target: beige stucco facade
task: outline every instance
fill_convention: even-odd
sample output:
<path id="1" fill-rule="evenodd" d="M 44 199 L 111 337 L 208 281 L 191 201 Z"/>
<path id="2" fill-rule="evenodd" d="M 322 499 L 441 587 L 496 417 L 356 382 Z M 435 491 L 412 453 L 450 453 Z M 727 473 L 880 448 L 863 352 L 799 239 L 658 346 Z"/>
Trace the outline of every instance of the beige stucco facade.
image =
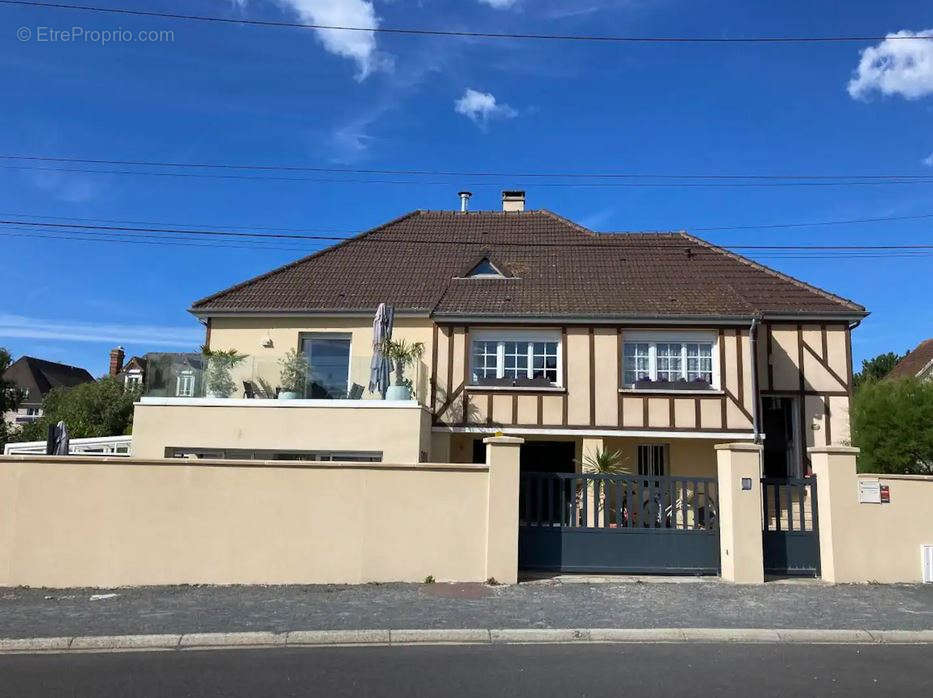
<path id="1" fill-rule="evenodd" d="M 517 570 L 517 507 L 519 439 L 491 445 L 487 465 L 439 464 L 282 463 L 278 462 L 8 456 L 0 458 L 0 586 L 91 587 L 169 584 L 249 584 L 421 582 L 429 575 L 440 581 L 515 581 Z"/>
<path id="2" fill-rule="evenodd" d="M 189 401 L 165 400 L 160 404 L 137 403 L 134 414 L 133 453 L 136 458 L 164 458 L 168 448 L 306 451 L 365 452 L 378 453 L 384 462 L 423 462 L 429 459 L 431 444 L 431 417 L 427 409 L 414 402 L 389 404 L 378 401 L 313 401 L 219 400 Z"/>

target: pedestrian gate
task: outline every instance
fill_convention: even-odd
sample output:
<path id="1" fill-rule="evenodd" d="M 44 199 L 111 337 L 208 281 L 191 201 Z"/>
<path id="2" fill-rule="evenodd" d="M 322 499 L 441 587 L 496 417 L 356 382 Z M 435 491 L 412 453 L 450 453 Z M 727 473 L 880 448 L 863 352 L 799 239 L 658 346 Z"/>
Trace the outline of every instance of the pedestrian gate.
<path id="1" fill-rule="evenodd" d="M 718 574 L 720 569 L 718 510 L 715 478 L 527 472 L 521 474 L 519 497 L 519 567 L 530 570 L 614 573 Z"/>
<path id="2" fill-rule="evenodd" d="M 764 570 L 766 574 L 804 576 L 819 576 L 820 570 L 817 494 L 816 477 L 800 478 L 762 478 L 763 521 L 762 528 Z"/>

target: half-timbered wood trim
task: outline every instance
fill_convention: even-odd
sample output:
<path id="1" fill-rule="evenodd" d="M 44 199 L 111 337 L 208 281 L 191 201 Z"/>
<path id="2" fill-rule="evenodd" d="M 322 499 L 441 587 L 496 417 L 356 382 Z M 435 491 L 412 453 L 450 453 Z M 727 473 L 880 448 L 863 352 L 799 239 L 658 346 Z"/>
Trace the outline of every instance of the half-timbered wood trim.
<path id="1" fill-rule="evenodd" d="M 492 392 L 487 394 L 486 406 L 487 414 L 486 421 L 487 425 L 491 425 L 493 422 L 493 396 Z"/>
<path id="2" fill-rule="evenodd" d="M 643 427 L 647 428 L 649 424 L 649 397 L 642 397 L 643 417 Z"/>
<path id="3" fill-rule="evenodd" d="M 589 422 L 594 425 L 596 421 L 596 396 L 595 392 L 596 388 L 595 371 L 595 328 L 590 326 L 588 334 L 589 372 Z"/>
<path id="4" fill-rule="evenodd" d="M 823 397 L 824 412 L 825 434 L 825 441 L 827 446 L 833 445 L 832 444 L 831 415 L 830 401 L 829 397 Z"/>
<path id="5" fill-rule="evenodd" d="M 669 424 L 672 429 L 675 425 L 675 404 L 674 399 L 672 396 L 668 398 L 669 414 Z"/>
<path id="6" fill-rule="evenodd" d="M 439 330 L 438 324 L 433 324 L 432 333 L 432 360 L 430 386 L 430 404 L 432 410 L 436 409 L 437 389 L 438 352 Z"/>
<path id="7" fill-rule="evenodd" d="M 695 418 L 695 429 L 701 429 L 701 402 L 700 398 L 694 398 Z"/>
<path id="8" fill-rule="evenodd" d="M 543 423 L 543 397 L 540 393 L 537 396 L 537 401 L 536 424 L 540 427 Z"/>
<path id="9" fill-rule="evenodd" d="M 464 386 L 460 385 L 453 393 L 448 394 L 447 399 L 435 415 L 435 423 L 437 423 L 444 414 L 453 404 L 464 390 Z"/>
<path id="10" fill-rule="evenodd" d="M 849 393 L 843 390 L 826 391 L 812 390 L 806 390 L 802 392 L 795 390 L 775 390 L 767 391 L 760 391 L 760 395 L 764 397 L 795 397 L 800 395 L 809 396 L 846 397 Z"/>
<path id="11" fill-rule="evenodd" d="M 750 422 L 755 422 L 752 416 L 741 401 L 733 394 L 726 388 L 726 395 L 738 408 L 742 413 Z"/>
<path id="12" fill-rule="evenodd" d="M 567 369 L 568 365 L 568 351 L 567 326 L 561 326 L 561 346 L 562 374 L 565 387 L 569 384 Z M 562 425 L 566 426 L 568 422 L 568 417 L 569 401 L 568 394 L 565 392 L 562 397 Z"/>
<path id="13" fill-rule="evenodd" d="M 833 379 L 837 381 L 842 388 L 847 389 L 847 382 L 842 378 L 830 367 L 826 361 L 815 352 L 809 345 L 805 343 L 804 347 L 817 362 L 831 375 Z"/>
<path id="14" fill-rule="evenodd" d="M 511 413 L 512 415 L 511 419 L 512 423 L 518 423 L 518 395 L 513 392 L 511 403 Z"/>
<path id="15" fill-rule="evenodd" d="M 570 424 L 564 426 L 544 427 L 558 433 L 563 429 L 577 431 L 606 431 L 619 432 L 632 431 L 661 432 L 665 433 L 674 432 L 688 434 L 696 432 L 747 434 L 753 434 L 753 429 L 747 428 L 712 427 L 703 429 L 685 428 L 672 428 L 663 426 L 643 427 L 628 427 L 624 429 L 608 426 L 593 427 L 593 425 L 583 424 Z M 539 425 L 531 424 L 512 424 L 507 425 L 510 430 L 519 429 L 537 429 Z M 462 425 L 471 427 L 486 427 L 486 424 L 475 424 Z M 441 427 L 448 427 L 451 425 L 437 424 Z M 458 429 L 461 425 L 457 425 L 454 430 Z"/>
<path id="16" fill-rule="evenodd" d="M 773 390 L 774 385 L 773 372 L 773 359 L 772 355 L 773 349 L 773 344 L 772 329 L 770 323 L 765 325 L 766 329 L 766 341 L 767 357 L 766 355 L 767 366 L 768 390 Z"/>
<path id="17" fill-rule="evenodd" d="M 718 331 L 718 348 L 720 368 L 719 372 L 720 380 L 720 387 L 725 391 L 727 380 L 725 354 L 724 330 L 721 327 Z M 723 427 L 727 424 L 727 404 L 725 394 L 721 398 L 721 423 Z"/>
<path id="18" fill-rule="evenodd" d="M 735 330 L 736 346 L 736 356 L 737 368 L 738 384 L 737 388 L 739 405 L 744 408 L 744 386 L 743 353 L 743 334 L 739 329 Z"/>
<path id="19" fill-rule="evenodd" d="M 798 323 L 796 326 L 797 336 L 797 364 L 799 380 L 799 395 L 797 399 L 799 416 L 799 453 L 801 454 L 803 475 L 806 475 L 809 471 L 810 460 L 807 453 L 806 418 L 806 410 L 804 393 L 806 388 L 803 357 L 804 351 L 804 345 L 802 324 Z"/>
<path id="20" fill-rule="evenodd" d="M 447 354 L 447 385 L 446 390 L 448 399 L 446 405 L 448 408 L 450 403 L 450 396 L 454 390 L 453 379 L 453 362 L 454 332 L 453 326 L 448 326 L 447 329 L 448 349 Z"/>
<path id="21" fill-rule="evenodd" d="M 463 340 L 464 344 L 463 355 L 463 379 L 462 386 L 468 385 L 470 372 L 470 357 L 469 326 L 463 325 Z M 462 421 L 465 425 L 468 421 L 469 409 L 469 394 L 464 390 L 463 393 L 463 400 Z"/>
<path id="22" fill-rule="evenodd" d="M 823 361 L 828 363 L 828 345 L 827 326 L 824 322 L 820 325 L 821 337 L 821 349 L 822 357 Z"/>
<path id="23" fill-rule="evenodd" d="M 854 385 L 853 370 L 852 348 L 851 343 L 851 328 L 846 327 L 845 333 L 846 366 L 848 383 L 846 393 L 850 400 L 852 399 Z"/>

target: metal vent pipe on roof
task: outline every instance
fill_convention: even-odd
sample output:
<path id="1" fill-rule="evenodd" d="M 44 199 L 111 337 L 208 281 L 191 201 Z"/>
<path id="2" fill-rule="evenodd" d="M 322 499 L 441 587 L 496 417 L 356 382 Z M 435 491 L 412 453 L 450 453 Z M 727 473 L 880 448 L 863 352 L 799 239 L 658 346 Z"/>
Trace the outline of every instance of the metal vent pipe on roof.
<path id="1" fill-rule="evenodd" d="M 462 191 L 458 193 L 461 201 L 461 212 L 466 212 L 468 209 L 468 203 L 472 195 L 472 193 L 468 191 Z"/>

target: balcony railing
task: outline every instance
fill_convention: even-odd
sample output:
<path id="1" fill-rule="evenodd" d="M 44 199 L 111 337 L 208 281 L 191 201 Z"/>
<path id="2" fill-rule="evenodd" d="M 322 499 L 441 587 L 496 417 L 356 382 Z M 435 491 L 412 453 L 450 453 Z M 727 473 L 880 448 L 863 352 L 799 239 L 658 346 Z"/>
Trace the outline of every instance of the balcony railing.
<path id="1" fill-rule="evenodd" d="M 382 395 L 368 390 L 372 356 L 329 357 L 324 361 L 309 361 L 305 370 L 288 372 L 280 357 L 247 357 L 238 361 L 196 353 L 149 354 L 146 367 L 143 396 L 151 398 L 319 399 L 330 400 L 362 399 L 369 400 L 383 399 Z M 427 401 L 427 366 L 421 361 L 405 367 L 404 380 L 410 391 L 405 397 L 389 394 L 388 399 L 414 399 L 425 405 Z M 397 383 L 394 371 L 390 376 L 390 385 Z"/>

